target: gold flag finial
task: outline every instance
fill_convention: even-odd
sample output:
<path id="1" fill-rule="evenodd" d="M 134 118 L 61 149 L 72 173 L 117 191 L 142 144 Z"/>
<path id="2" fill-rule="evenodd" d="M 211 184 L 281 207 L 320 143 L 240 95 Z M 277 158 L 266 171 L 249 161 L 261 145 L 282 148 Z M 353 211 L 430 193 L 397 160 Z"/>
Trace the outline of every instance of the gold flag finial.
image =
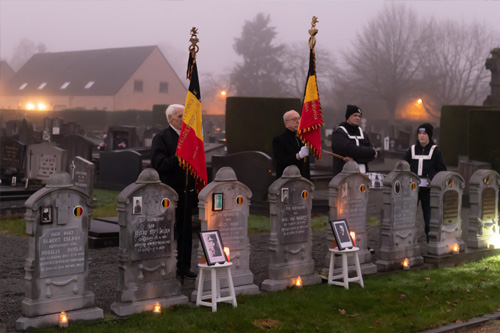
<path id="1" fill-rule="evenodd" d="M 199 51 L 199 48 L 197 44 L 199 41 L 199 39 L 197 37 L 198 29 L 195 27 L 194 26 L 191 30 L 191 36 L 190 40 L 191 44 L 189 47 L 189 50 L 194 58 L 195 54 Z"/>
<path id="2" fill-rule="evenodd" d="M 311 25 L 311 29 L 309 29 L 309 33 L 311 37 L 309 39 L 309 45 L 310 49 L 314 49 L 316 43 L 316 39 L 315 37 L 318 32 L 318 29 L 316 29 L 316 23 L 318 23 L 319 22 L 317 17 L 313 15 Z"/>

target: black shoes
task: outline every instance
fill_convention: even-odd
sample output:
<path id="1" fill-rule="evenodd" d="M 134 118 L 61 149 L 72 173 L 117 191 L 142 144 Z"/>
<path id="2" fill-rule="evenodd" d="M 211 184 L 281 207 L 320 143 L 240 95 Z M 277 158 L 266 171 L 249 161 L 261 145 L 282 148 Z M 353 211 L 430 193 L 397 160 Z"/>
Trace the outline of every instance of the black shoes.
<path id="1" fill-rule="evenodd" d="M 191 271 L 190 270 L 181 272 L 180 270 L 177 270 L 177 275 L 180 276 L 184 276 L 184 278 L 192 280 L 196 279 L 197 275 L 197 274 Z"/>

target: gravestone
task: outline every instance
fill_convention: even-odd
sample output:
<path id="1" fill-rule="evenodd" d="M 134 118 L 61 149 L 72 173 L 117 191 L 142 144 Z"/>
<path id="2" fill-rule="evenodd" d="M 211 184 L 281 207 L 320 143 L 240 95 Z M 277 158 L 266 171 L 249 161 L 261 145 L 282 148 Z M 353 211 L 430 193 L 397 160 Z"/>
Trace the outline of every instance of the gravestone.
<path id="1" fill-rule="evenodd" d="M 130 184 L 134 182 L 142 171 L 142 158 L 141 154 L 133 150 L 123 150 L 125 151 L 102 152 L 99 153 L 99 166 L 98 187 L 103 189 L 116 190 L 120 191 Z"/>
<path id="2" fill-rule="evenodd" d="M 144 147 L 151 147 L 152 141 L 155 135 L 161 131 L 161 130 L 155 127 L 151 127 L 147 129 L 146 129 L 144 133 Z"/>
<path id="3" fill-rule="evenodd" d="M 455 172 L 447 171 L 440 171 L 433 179 L 430 184 L 431 208 L 431 213 L 429 237 L 429 242 L 427 246 L 427 250 L 428 254 L 438 256 L 453 253 L 453 247 L 456 243 L 463 253 L 465 244 L 461 238 L 461 230 L 462 221 L 461 216 L 462 196 L 465 183 L 461 175 Z"/>
<path id="4" fill-rule="evenodd" d="M 309 285 L 321 283 L 321 277 L 315 273 L 315 264 L 312 258 L 312 241 L 311 218 L 312 200 L 314 188 L 313 183 L 301 176 L 300 171 L 294 164 L 285 168 L 282 177 L 273 182 L 269 188 L 270 216 L 270 243 L 269 247 L 270 255 L 269 278 L 263 281 L 261 289 L 267 291 L 283 290 L 293 285 L 294 281 L 300 276 L 303 285 Z"/>
<path id="5" fill-rule="evenodd" d="M 329 217 L 330 221 L 345 219 L 351 232 L 355 232 L 355 244 L 359 249 L 358 256 L 363 274 L 373 274 L 377 271 L 376 267 L 372 262 L 372 256 L 368 248 L 368 240 L 366 218 L 367 220 L 367 209 L 370 181 L 368 177 L 360 172 L 358 164 L 354 161 L 350 161 L 345 164 L 342 171 L 331 180 L 329 184 L 329 207 L 330 205 Z M 327 233 L 328 247 L 334 238 L 331 227 Z M 330 257 L 330 253 L 327 253 L 324 263 L 328 272 Z M 336 257 L 335 265 L 339 270 L 342 266 L 340 257 Z M 350 270 L 354 270 L 354 262 L 352 257 L 349 262 Z"/>
<path id="6" fill-rule="evenodd" d="M 248 187 L 242 183 L 238 181 L 235 173 L 233 169 L 229 167 L 224 167 L 218 170 L 214 180 L 205 186 L 198 196 L 199 204 L 199 218 L 201 222 L 201 231 L 212 230 L 219 230 L 224 247 L 228 247 L 230 251 L 230 260 L 233 264 L 231 271 L 235 292 L 237 294 L 255 294 L 259 293 L 259 287 L 253 283 L 253 274 L 249 269 L 250 245 L 248 235 L 248 223 L 250 200 L 253 194 Z M 222 293 L 229 293 L 227 276 L 220 281 L 220 284 Z M 214 196 L 217 196 L 222 202 L 222 207 L 214 207 Z M 205 286 L 202 290 L 210 290 L 210 279 L 204 281 Z M 192 300 L 196 300 L 198 289 L 192 295 Z M 199 257 L 203 256 L 203 252 L 200 245 Z"/>
<path id="7" fill-rule="evenodd" d="M 491 71 L 491 79 L 490 83 L 491 91 L 490 95 L 487 96 L 486 100 L 484 100 L 483 105 L 488 106 L 493 106 L 497 107 L 500 106 L 500 48 L 495 48 L 490 51 L 491 57 L 486 60 L 485 65 L 486 69 Z"/>
<path id="8" fill-rule="evenodd" d="M 45 142 L 38 144 L 28 145 L 27 151 L 26 176 L 29 180 L 41 180 L 43 183 L 47 181 L 50 176 L 55 173 L 65 171 L 66 169 L 66 157 L 67 159 L 66 151 L 49 142 Z"/>
<path id="9" fill-rule="evenodd" d="M 9 120 L 8 122 L 7 120 L 5 124 L 6 128 L 6 136 L 9 137 L 18 137 L 22 122 L 21 120 Z"/>
<path id="10" fill-rule="evenodd" d="M 418 199 L 418 195 L 420 180 L 417 175 L 410 171 L 410 165 L 405 161 L 398 161 L 395 166 L 393 171 L 385 177 L 383 189 L 383 199 L 384 205 L 383 216 L 380 226 L 380 238 L 376 264 L 378 271 L 385 271 L 401 269 L 403 260 L 408 259 L 410 267 L 421 266 L 424 262 L 423 258 L 420 254 L 420 248 L 417 241 L 418 237 L 417 213 Z"/>
<path id="11" fill-rule="evenodd" d="M 95 180 L 95 167 L 93 163 L 79 156 L 76 156 L 71 160 L 69 168 L 69 172 L 71 179 L 72 184 L 77 187 L 90 196 L 92 196 Z"/>
<path id="12" fill-rule="evenodd" d="M 463 230 L 467 231 L 465 237 L 468 247 L 477 249 L 482 248 L 488 248 L 492 245 L 494 246 L 500 236 L 499 225 L 499 216 L 498 209 L 499 199 L 498 195 L 500 183 L 500 176 L 496 171 L 490 170 L 477 170 L 472 176 L 469 181 L 469 189 L 470 211 L 468 228 Z"/>
<path id="13" fill-rule="evenodd" d="M 109 126 L 107 134 L 105 141 L 105 147 L 107 151 L 132 148 L 140 146 L 135 126 Z"/>
<path id="14" fill-rule="evenodd" d="M 250 188 L 252 192 L 252 207 L 256 209 L 251 212 L 263 211 L 264 210 L 268 211 L 267 197 L 269 186 L 273 183 L 272 168 L 272 160 L 270 156 L 264 153 L 256 151 L 247 151 L 238 153 L 220 156 L 212 156 L 212 161 L 213 175 L 215 175 L 219 169 L 225 166 L 228 166 L 232 168 L 236 174 L 238 180 Z"/>
<path id="15" fill-rule="evenodd" d="M 117 301 L 111 305 L 111 309 L 117 316 L 125 316 L 146 311 L 152 311 L 157 301 L 162 307 L 189 302 L 188 298 L 180 293 L 180 284 L 176 279 L 176 243 L 174 239 L 175 208 L 178 200 L 178 194 L 170 187 L 161 183 L 158 173 L 154 169 L 148 168 L 141 173 L 136 181 L 125 188 L 117 197 L 118 222 L 120 227 L 119 256 L 119 283 L 117 289 Z"/>
<path id="16" fill-rule="evenodd" d="M 73 159 L 77 156 L 79 156 L 86 160 L 91 161 L 92 159 L 92 152 L 94 145 L 94 143 L 88 140 L 84 137 L 80 135 L 70 134 L 65 136 L 60 145 L 62 149 L 66 150 L 67 154 L 68 167 Z"/>
<path id="17" fill-rule="evenodd" d="M 2 182 L 6 182 L 10 184 L 12 177 L 16 177 L 20 181 L 24 173 L 25 167 L 26 149 L 26 145 L 25 145 L 18 141 L 10 138 L 2 138 L 0 145 L 0 177 L 2 180 Z"/>
<path id="18" fill-rule="evenodd" d="M 88 195 L 72 185 L 69 173 L 62 172 L 51 175 L 46 186 L 32 195 L 25 203 L 26 211 L 25 217 L 26 223 L 26 232 L 29 236 L 29 252 L 25 264 L 25 297 L 22 302 L 22 316 L 16 322 L 16 330 L 23 330 L 58 325 L 58 315 L 64 310 L 67 314 L 70 322 L 77 321 L 103 319 L 103 313 L 102 309 L 95 307 L 95 295 L 89 290 L 88 279 L 88 273 L 89 257 L 87 243 L 87 236 L 92 210 L 96 202 Z"/>

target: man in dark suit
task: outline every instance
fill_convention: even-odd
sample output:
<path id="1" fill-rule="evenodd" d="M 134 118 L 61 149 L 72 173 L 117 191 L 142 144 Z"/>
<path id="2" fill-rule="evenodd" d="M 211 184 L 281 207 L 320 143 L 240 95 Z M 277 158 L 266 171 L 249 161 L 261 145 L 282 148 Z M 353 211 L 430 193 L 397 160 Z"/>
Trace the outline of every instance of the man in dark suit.
<path id="1" fill-rule="evenodd" d="M 294 110 L 289 110 L 283 116 L 284 124 L 286 128 L 284 133 L 275 137 L 272 143 L 273 154 L 276 165 L 276 177 L 279 178 L 281 177 L 285 168 L 290 165 L 296 165 L 299 169 L 303 177 L 310 179 L 310 164 L 308 156 L 309 154 L 309 148 L 296 136 L 300 121 L 300 116 L 298 112 Z"/>
<path id="2" fill-rule="evenodd" d="M 178 253 L 177 262 L 177 274 L 189 279 L 195 279 L 197 275 L 190 270 L 191 264 L 192 242 L 192 213 L 193 203 L 196 194 L 194 190 L 195 180 L 190 174 L 186 187 L 186 171 L 180 167 L 177 157 L 175 154 L 180 133 L 182 126 L 182 120 L 184 109 L 184 105 L 172 104 L 166 109 L 166 116 L 170 126 L 160 132 L 153 138 L 151 150 L 152 151 L 151 164 L 154 169 L 158 172 L 162 182 L 172 187 L 177 193 L 179 197 L 176 213 L 176 221 L 174 229 L 177 240 L 177 249 Z"/>

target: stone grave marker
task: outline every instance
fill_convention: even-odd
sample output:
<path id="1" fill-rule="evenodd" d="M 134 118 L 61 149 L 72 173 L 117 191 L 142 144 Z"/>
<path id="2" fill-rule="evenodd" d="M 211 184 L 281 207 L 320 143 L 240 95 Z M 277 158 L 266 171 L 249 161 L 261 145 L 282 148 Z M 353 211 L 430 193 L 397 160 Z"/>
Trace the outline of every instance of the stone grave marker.
<path id="1" fill-rule="evenodd" d="M 261 289 L 267 291 L 283 290 L 293 285 L 294 281 L 300 276 L 303 285 L 309 285 L 321 283 L 321 277 L 315 273 L 315 264 L 312 258 L 312 242 L 311 219 L 312 200 L 314 188 L 313 183 L 302 177 L 299 170 L 294 164 L 285 168 L 282 177 L 273 182 L 269 188 L 270 216 L 271 229 L 269 250 L 270 254 L 269 278 L 263 281 Z"/>
<path id="2" fill-rule="evenodd" d="M 73 159 L 77 156 L 79 156 L 88 161 L 92 161 L 92 152 L 94 145 L 94 143 L 88 140 L 84 136 L 74 134 L 70 134 L 65 136 L 60 145 L 61 148 L 67 151 L 67 155 L 68 167 Z"/>
<path id="3" fill-rule="evenodd" d="M 67 314 L 70 322 L 77 321 L 103 319 L 103 313 L 102 309 L 95 307 L 95 295 L 89 290 L 88 279 L 88 270 L 89 258 L 87 243 L 87 236 L 90 220 L 95 202 L 90 196 L 72 185 L 69 173 L 62 172 L 53 174 L 49 177 L 47 185 L 33 194 L 25 203 L 26 211 L 25 217 L 26 223 L 26 232 L 29 236 L 29 252 L 25 264 L 25 297 L 22 303 L 22 316 L 16 322 L 16 330 L 23 330 L 58 325 L 58 315 L 64 310 Z"/>
<path id="4" fill-rule="evenodd" d="M 106 137 L 105 144 L 106 150 L 116 150 L 132 148 L 140 146 L 135 126 L 110 126 Z"/>
<path id="5" fill-rule="evenodd" d="M 170 187 L 160 182 L 158 173 L 154 169 L 148 168 L 141 173 L 136 181 L 125 188 L 117 197 L 120 231 L 119 252 L 119 284 L 117 288 L 117 301 L 111 305 L 111 309 L 117 316 L 125 316 L 146 311 L 152 311 L 157 302 L 163 307 L 188 302 L 188 297 L 180 293 L 180 284 L 176 277 L 176 244 L 174 237 L 175 210 L 178 199 L 177 193 Z"/>
<path id="6" fill-rule="evenodd" d="M 133 150 L 123 150 L 125 151 L 102 152 L 99 153 L 99 166 L 98 187 L 100 188 L 112 190 L 123 190 L 128 185 L 134 182 L 142 171 L 142 158 L 141 154 Z"/>
<path id="7" fill-rule="evenodd" d="M 26 167 L 26 177 L 30 180 L 41 180 L 44 184 L 52 174 L 66 170 L 66 157 L 67 159 L 66 151 L 49 142 L 44 142 L 39 144 L 28 145 L 26 160 L 27 158 Z"/>
<path id="8" fill-rule="evenodd" d="M 245 185 L 237 180 L 236 174 L 232 168 L 228 167 L 224 167 L 218 170 L 214 180 L 205 186 L 198 196 L 199 202 L 199 216 L 201 223 L 201 231 L 210 230 L 219 230 L 224 247 L 228 247 L 230 251 L 230 260 L 233 264 L 231 271 L 234 286 L 236 294 L 254 294 L 259 293 L 259 287 L 253 283 L 253 274 L 249 269 L 250 246 L 248 235 L 248 221 L 250 201 L 252 194 L 251 190 Z M 228 287 L 227 277 L 221 280 L 221 288 L 222 292 L 229 292 Z M 202 290 L 208 290 L 210 285 L 209 278 L 203 282 L 207 285 Z M 192 300 L 196 300 L 197 290 L 192 294 Z M 214 205 L 214 199 L 219 201 L 223 205 Z M 199 257 L 203 256 L 203 252 L 200 245 Z"/>
<path id="9" fill-rule="evenodd" d="M 367 223 L 366 225 L 369 188 L 371 183 L 370 179 L 359 171 L 359 167 L 356 162 L 350 161 L 344 165 L 342 172 L 335 176 L 329 183 L 329 207 L 330 205 L 329 217 L 330 221 L 335 220 L 345 219 L 351 232 L 355 232 L 355 245 L 359 248 L 358 255 L 363 274 L 373 274 L 377 271 L 376 267 L 372 262 L 372 256 L 368 248 Z M 327 247 L 334 240 L 333 231 L 329 228 L 327 238 L 328 242 Z M 327 253 L 324 263 L 327 271 L 329 266 L 330 258 L 330 253 Z M 335 258 L 335 266 L 340 270 L 342 266 L 340 257 Z M 354 263 L 353 258 L 349 258 L 349 265 L 354 270 Z"/>
<path id="10" fill-rule="evenodd" d="M 461 208 L 462 204 L 462 196 L 465 183 L 461 175 L 455 172 L 447 171 L 441 171 L 433 179 L 430 185 L 431 204 L 431 214 L 429 238 L 427 249 L 428 254 L 438 256 L 453 253 L 453 247 L 456 243 L 459 247 L 460 251 L 464 251 L 465 243 L 461 238 L 462 228 Z"/>
<path id="11" fill-rule="evenodd" d="M 79 188 L 83 191 L 90 196 L 92 196 L 95 180 L 95 167 L 93 163 L 79 156 L 75 156 L 70 162 L 69 171 L 73 185 Z"/>
<path id="12" fill-rule="evenodd" d="M 400 160 L 396 164 L 393 170 L 385 177 L 383 189 L 383 199 L 384 205 L 383 216 L 380 226 L 380 238 L 376 264 L 378 271 L 385 271 L 401 269 L 403 261 L 408 260 L 410 267 L 421 266 L 424 262 L 423 258 L 420 254 L 420 248 L 417 241 L 418 237 L 417 215 L 418 195 L 420 180 L 417 175 L 410 171 L 410 165 L 405 161 Z"/>
<path id="13" fill-rule="evenodd" d="M 5 122 L 6 130 L 6 136 L 9 137 L 18 137 L 21 126 L 22 121 L 20 120 L 10 120 Z"/>
<path id="14" fill-rule="evenodd" d="M 490 170 L 477 170 L 471 177 L 469 181 L 469 188 L 470 210 L 468 228 L 464 228 L 467 232 L 465 236 L 468 247 L 477 249 L 482 248 L 488 248 L 492 245 L 494 246 L 500 236 L 499 225 L 499 211 L 498 213 L 500 176 L 496 171 Z"/>
<path id="15" fill-rule="evenodd" d="M 2 138 L 0 145 L 0 178 L 10 184 L 10 179 L 13 177 L 17 177 L 20 181 L 25 169 L 26 146 L 20 142 L 11 138 Z"/>

